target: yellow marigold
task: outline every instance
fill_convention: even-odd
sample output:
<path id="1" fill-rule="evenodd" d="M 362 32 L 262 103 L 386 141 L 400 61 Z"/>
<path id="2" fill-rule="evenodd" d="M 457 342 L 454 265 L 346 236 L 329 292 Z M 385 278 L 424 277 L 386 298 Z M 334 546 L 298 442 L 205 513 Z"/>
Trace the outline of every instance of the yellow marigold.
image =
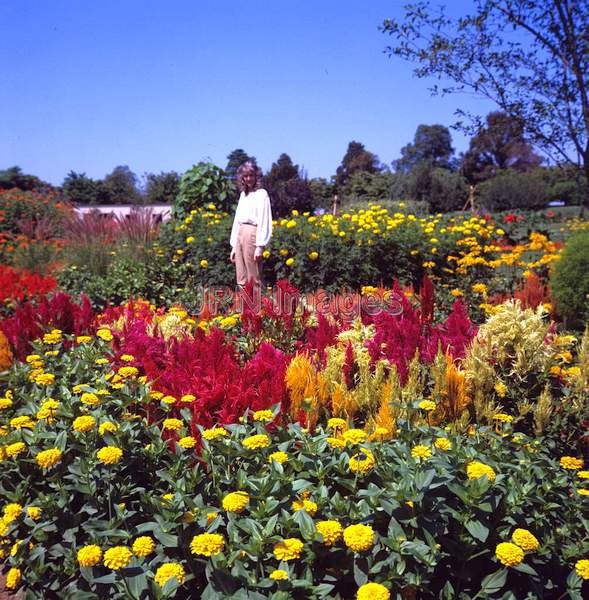
<path id="1" fill-rule="evenodd" d="M 447 451 L 451 450 L 452 446 L 451 441 L 446 438 L 440 437 L 442 438 L 436 438 L 435 442 L 434 443 L 435 448 L 443 451 Z"/>
<path id="2" fill-rule="evenodd" d="M 375 542 L 375 536 L 374 531 L 370 525 L 357 524 L 346 527 L 343 532 L 343 536 L 346 546 L 355 552 L 362 552 L 367 550 L 373 546 Z"/>
<path id="3" fill-rule="evenodd" d="M 99 461 L 104 464 L 109 465 L 118 463 L 121 459 L 123 455 L 123 452 L 120 448 L 112 446 L 106 446 L 97 451 L 96 455 Z"/>
<path id="4" fill-rule="evenodd" d="M 485 294 L 487 291 L 487 286 L 483 283 L 477 283 L 472 285 L 472 291 L 479 294 Z"/>
<path id="5" fill-rule="evenodd" d="M 209 524 L 217 518 L 218 514 L 219 513 L 214 512 L 210 512 L 206 514 L 207 518 L 207 524 Z"/>
<path id="6" fill-rule="evenodd" d="M 560 465 L 565 469 L 571 470 L 575 470 L 582 469 L 584 464 L 583 459 L 581 459 L 569 456 L 563 456 L 560 460 Z"/>
<path id="7" fill-rule="evenodd" d="M 102 557 L 102 551 L 100 547 L 96 545 L 92 544 L 91 545 L 87 545 L 80 548 L 77 553 L 77 559 L 81 567 L 92 567 L 96 565 L 101 561 Z"/>
<path id="8" fill-rule="evenodd" d="M 530 552 L 535 551 L 539 548 L 539 541 L 532 533 L 525 529 L 521 528 L 517 528 L 512 535 L 512 541 L 526 552 Z"/>
<path id="9" fill-rule="evenodd" d="M 232 492 L 228 494 L 223 498 L 222 505 L 225 510 L 229 512 L 241 513 L 246 509 L 249 503 L 250 499 L 249 495 L 246 492 L 240 491 L 236 492 Z"/>
<path id="10" fill-rule="evenodd" d="M 135 360 L 135 357 L 132 355 L 128 354 L 124 354 L 120 356 L 120 360 L 124 362 L 131 362 Z"/>
<path id="11" fill-rule="evenodd" d="M 166 395 L 162 397 L 161 396 L 161 401 L 166 404 L 170 404 L 169 405 L 173 404 L 177 401 L 175 397 L 171 395 Z"/>
<path id="12" fill-rule="evenodd" d="M 316 528 L 323 538 L 323 544 L 327 546 L 332 546 L 342 539 L 343 529 L 340 523 L 334 520 L 327 520 L 325 521 L 321 521 L 316 524 Z"/>
<path id="13" fill-rule="evenodd" d="M 580 470 L 582 471 L 578 471 L 577 476 L 582 479 L 589 479 L 589 471 L 585 470 Z"/>
<path id="14" fill-rule="evenodd" d="M 190 436 L 181 437 L 179 441 L 178 439 L 178 443 L 182 448 L 186 449 L 190 449 L 195 447 L 196 445 L 196 440 L 194 437 Z"/>
<path id="15" fill-rule="evenodd" d="M 43 339 L 44 344 L 54 344 L 58 343 L 62 341 L 62 334 L 61 330 L 55 329 L 48 333 L 44 334 Z"/>
<path id="16" fill-rule="evenodd" d="M 100 435 L 105 435 L 105 433 L 113 433 L 117 431 L 119 427 L 116 423 L 108 421 L 104 421 L 106 422 L 101 423 L 98 429 Z"/>
<path id="17" fill-rule="evenodd" d="M 464 293 L 459 289 L 456 288 L 451 290 L 451 295 L 455 297 L 460 297 L 464 295 Z"/>
<path id="18" fill-rule="evenodd" d="M 577 561 L 575 565 L 575 569 L 577 573 L 582 579 L 587 580 L 589 579 L 589 560 L 585 559 L 582 559 Z"/>
<path id="19" fill-rule="evenodd" d="M 207 268 L 209 264 L 208 260 L 206 259 L 201 259 L 199 265 L 203 268 Z"/>
<path id="20" fill-rule="evenodd" d="M 175 431 L 181 429 L 184 425 L 183 421 L 179 419 L 175 418 L 168 418 L 163 421 L 163 429 L 171 430 Z"/>
<path id="21" fill-rule="evenodd" d="M 25 359 L 26 363 L 32 363 L 36 362 L 41 359 L 41 356 L 37 354 L 29 354 L 31 355 L 27 355 Z"/>
<path id="22" fill-rule="evenodd" d="M 181 396 L 180 401 L 186 403 L 190 403 L 196 400 L 196 396 L 192 394 L 186 394 Z"/>
<path id="23" fill-rule="evenodd" d="M 242 445 L 249 449 L 265 448 L 270 445 L 270 440 L 268 436 L 264 434 L 258 434 L 245 438 Z"/>
<path id="24" fill-rule="evenodd" d="M 160 400 L 162 399 L 164 395 L 162 392 L 154 390 L 153 390 L 149 392 L 149 396 L 154 399 L 156 400 Z"/>
<path id="25" fill-rule="evenodd" d="M 506 567 L 511 567 L 519 565 L 524 559 L 524 552 L 520 547 L 510 542 L 502 542 L 497 545 L 495 553 L 499 561 Z"/>
<path id="26" fill-rule="evenodd" d="M 156 545 L 154 540 L 149 536 L 140 536 L 133 542 L 132 549 L 133 554 L 138 557 L 146 557 L 150 555 L 155 551 Z"/>
<path id="27" fill-rule="evenodd" d="M 83 393 L 80 399 L 82 403 L 92 406 L 97 406 L 100 402 L 100 400 L 96 394 L 90 392 L 87 392 Z"/>
<path id="28" fill-rule="evenodd" d="M 328 428 L 333 429 L 337 431 L 343 431 L 348 428 L 347 427 L 347 423 L 345 419 L 339 418 L 334 417 L 329 419 L 327 424 Z"/>
<path id="29" fill-rule="evenodd" d="M 277 560 L 284 560 L 284 561 L 300 559 L 303 548 L 303 542 L 296 538 L 287 538 L 274 545 L 273 553 Z"/>
<path id="30" fill-rule="evenodd" d="M 213 428 L 202 430 L 202 436 L 205 440 L 210 441 L 216 440 L 217 438 L 224 437 L 228 435 L 228 431 L 221 427 L 217 427 Z"/>
<path id="31" fill-rule="evenodd" d="M 21 515 L 23 508 L 19 503 L 9 503 L 4 507 L 3 511 L 3 515 L 4 515 L 3 519 L 6 523 L 10 523 L 15 520 Z"/>
<path id="32" fill-rule="evenodd" d="M 326 440 L 327 442 L 332 448 L 337 449 L 341 449 L 345 447 L 346 446 L 346 442 L 342 439 L 337 438 L 333 437 L 328 437 Z"/>
<path id="33" fill-rule="evenodd" d="M 507 394 L 507 387 L 504 383 L 500 382 L 499 382 L 495 384 L 494 389 L 497 394 L 500 398 L 504 398 Z"/>
<path id="34" fill-rule="evenodd" d="M 190 545 L 192 554 L 210 557 L 210 556 L 219 554 L 224 549 L 225 541 L 221 534 L 213 533 L 205 533 L 194 536 Z"/>
<path id="35" fill-rule="evenodd" d="M 513 416 L 503 413 L 497 413 L 493 415 L 493 420 L 503 423 L 511 423 L 513 420 Z"/>
<path id="36" fill-rule="evenodd" d="M 125 367 L 120 367 L 117 372 L 121 377 L 125 378 L 129 378 L 134 377 L 138 374 L 138 370 L 136 367 L 130 366 L 123 366 Z"/>
<path id="37" fill-rule="evenodd" d="M 36 423 L 28 416 L 18 416 L 10 420 L 10 426 L 14 429 L 24 429 L 22 428 L 34 429 Z"/>
<path id="38" fill-rule="evenodd" d="M 95 364 L 100 365 L 104 365 L 109 363 L 108 359 L 104 358 L 99 358 L 95 360 Z"/>
<path id="39" fill-rule="evenodd" d="M 59 463 L 62 459 L 62 451 L 56 448 L 52 448 L 38 453 L 35 458 L 36 461 L 39 466 L 45 469 L 48 469 Z"/>
<path id="40" fill-rule="evenodd" d="M 111 341 L 113 340 L 113 336 L 109 328 L 100 328 L 96 333 L 97 337 L 98 337 L 105 341 Z"/>
<path id="41" fill-rule="evenodd" d="M 411 449 L 411 456 L 416 459 L 420 460 L 422 459 L 426 460 L 432 456 L 432 452 L 430 448 L 424 445 L 417 445 Z"/>
<path id="42" fill-rule="evenodd" d="M 351 472 L 356 473 L 365 474 L 372 470 L 375 467 L 376 463 L 373 453 L 368 449 L 361 448 L 360 451 L 351 457 L 348 465 Z"/>
<path id="43" fill-rule="evenodd" d="M 320 254 L 316 251 L 311 251 L 308 255 L 310 260 L 314 261 L 318 259 L 319 255 Z"/>
<path id="44" fill-rule="evenodd" d="M 418 405 L 419 409 L 423 410 L 427 412 L 430 412 L 435 410 L 437 406 L 435 402 L 428 400 L 423 400 Z"/>
<path id="45" fill-rule="evenodd" d="M 376 583 L 366 583 L 359 588 L 357 592 L 356 599 L 359 600 L 390 600 L 390 593 L 388 589 L 384 586 L 380 584 Z"/>
<path id="46" fill-rule="evenodd" d="M 52 398 L 47 398 L 41 405 L 39 410 L 36 415 L 38 419 L 45 419 L 52 423 L 56 415 L 58 409 L 60 408 L 61 404 L 57 401 Z"/>
<path id="47" fill-rule="evenodd" d="M 585 489 L 578 489 L 577 491 L 580 496 L 589 496 L 589 490 Z"/>
<path id="48" fill-rule="evenodd" d="M 26 450 L 26 445 L 22 442 L 15 442 L 15 443 L 5 446 L 4 449 L 7 457 L 11 458 L 20 454 Z"/>
<path id="49" fill-rule="evenodd" d="M 94 417 L 89 415 L 85 415 L 76 418 L 73 422 L 73 429 L 77 432 L 84 433 L 90 431 L 96 427 L 96 421 Z"/>
<path id="50" fill-rule="evenodd" d="M 291 266 L 293 265 L 295 261 L 294 258 L 291 257 L 286 260 L 286 264 L 287 266 Z"/>
<path id="51" fill-rule="evenodd" d="M 467 466 L 467 476 L 470 480 L 479 478 L 485 476 L 491 481 L 494 481 L 496 477 L 495 471 L 489 466 L 477 461 L 471 461 Z"/>
<path id="52" fill-rule="evenodd" d="M 6 580 L 5 585 L 7 589 L 16 589 L 19 585 L 21 581 L 22 577 L 20 569 L 13 567 L 8 572 L 6 576 Z"/>
<path id="53" fill-rule="evenodd" d="M 106 567 L 115 570 L 119 570 L 128 566 L 133 556 L 131 550 L 125 546 L 117 546 L 108 549 L 104 554 L 103 562 Z"/>
<path id="54" fill-rule="evenodd" d="M 91 336 L 83 335 L 81 335 L 76 337 L 76 343 L 80 344 L 89 342 L 92 340 Z"/>
<path id="55" fill-rule="evenodd" d="M 289 577 L 287 572 L 285 570 L 279 569 L 275 569 L 269 574 L 269 578 L 275 580 L 275 581 L 288 580 Z"/>
<path id="56" fill-rule="evenodd" d="M 173 562 L 168 562 L 159 566 L 154 576 L 155 581 L 160 587 L 164 587 L 165 585 L 170 579 L 175 578 L 181 586 L 185 580 L 185 570 L 179 563 Z"/>
<path id="57" fill-rule="evenodd" d="M 292 509 L 295 511 L 304 510 L 312 517 L 315 515 L 318 509 L 318 505 L 314 502 L 305 498 L 301 498 L 303 499 L 298 499 L 292 502 Z"/>
<path id="58" fill-rule="evenodd" d="M 254 421 L 266 422 L 270 422 L 274 419 L 273 412 L 270 410 L 258 410 L 253 413 L 253 417 L 252 417 Z"/>
<path id="59" fill-rule="evenodd" d="M 39 373 L 34 379 L 35 383 L 39 385 L 50 385 L 54 383 L 55 381 L 55 375 L 51 373 Z"/>
<path id="60" fill-rule="evenodd" d="M 35 506 L 31 506 L 26 509 L 28 517 L 35 521 L 39 520 L 42 514 L 42 509 L 39 507 Z"/>
<path id="61" fill-rule="evenodd" d="M 271 464 L 274 460 L 275 461 L 280 464 L 282 464 L 288 461 L 288 454 L 284 452 L 280 451 L 277 451 L 271 454 L 270 455 L 268 460 Z"/>
<path id="62" fill-rule="evenodd" d="M 9 398 L 3 397 L 5 398 L 0 398 L 0 410 L 5 410 L 11 408 L 13 405 L 13 401 Z"/>
<path id="63" fill-rule="evenodd" d="M 350 429 L 345 431 L 342 436 L 343 440 L 347 443 L 354 444 L 359 444 L 365 442 L 367 435 L 365 431 L 358 429 Z"/>

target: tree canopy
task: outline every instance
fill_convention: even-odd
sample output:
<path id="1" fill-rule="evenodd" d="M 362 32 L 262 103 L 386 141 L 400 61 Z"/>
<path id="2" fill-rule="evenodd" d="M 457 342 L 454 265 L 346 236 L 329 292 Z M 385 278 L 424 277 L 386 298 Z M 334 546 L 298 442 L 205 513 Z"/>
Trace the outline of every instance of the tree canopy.
<path id="1" fill-rule="evenodd" d="M 343 158 L 341 163 L 336 172 L 335 180 L 338 187 L 343 185 L 354 172 L 362 171 L 370 173 L 376 173 L 379 169 L 379 162 L 377 156 L 365 148 L 364 144 L 356 141 L 351 141 Z"/>
<path id="2" fill-rule="evenodd" d="M 433 125 L 426 125 L 422 124 L 418 126 L 415 134 L 413 143 L 409 143 L 401 149 L 401 158 L 393 163 L 395 170 L 406 173 L 410 172 L 422 163 L 428 163 L 431 167 L 450 168 L 450 158 L 454 152 L 451 136 L 449 129 L 445 126 L 437 124 Z"/>

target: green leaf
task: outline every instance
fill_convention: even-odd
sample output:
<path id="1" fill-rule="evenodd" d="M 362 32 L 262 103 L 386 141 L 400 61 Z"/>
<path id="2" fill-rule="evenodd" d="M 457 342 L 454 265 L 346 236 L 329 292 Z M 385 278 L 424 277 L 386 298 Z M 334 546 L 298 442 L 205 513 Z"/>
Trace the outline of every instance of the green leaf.
<path id="1" fill-rule="evenodd" d="M 507 569 L 501 568 L 495 572 L 485 577 L 481 583 L 481 592 L 492 594 L 497 592 L 502 589 L 506 582 L 507 574 Z"/>
<path id="2" fill-rule="evenodd" d="M 476 539 L 484 543 L 487 539 L 489 534 L 489 529 L 478 521 L 466 521 L 465 526 L 469 533 Z"/>
<path id="3" fill-rule="evenodd" d="M 299 528 L 304 539 L 309 540 L 313 539 L 316 531 L 315 525 L 313 520 L 305 510 L 296 510 L 293 519 L 299 526 Z"/>

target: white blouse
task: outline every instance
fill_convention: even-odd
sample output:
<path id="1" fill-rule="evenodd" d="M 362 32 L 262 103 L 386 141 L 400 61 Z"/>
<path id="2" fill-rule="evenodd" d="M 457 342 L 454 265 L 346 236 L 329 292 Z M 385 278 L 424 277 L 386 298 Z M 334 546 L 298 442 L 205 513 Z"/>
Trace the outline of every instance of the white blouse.
<path id="1" fill-rule="evenodd" d="M 235 215 L 230 238 L 230 244 L 233 249 L 236 245 L 239 225 L 243 223 L 249 223 L 257 226 L 256 239 L 256 246 L 263 247 L 267 245 L 270 240 L 272 232 L 272 215 L 269 195 L 265 189 L 259 189 L 247 194 L 241 191 Z"/>

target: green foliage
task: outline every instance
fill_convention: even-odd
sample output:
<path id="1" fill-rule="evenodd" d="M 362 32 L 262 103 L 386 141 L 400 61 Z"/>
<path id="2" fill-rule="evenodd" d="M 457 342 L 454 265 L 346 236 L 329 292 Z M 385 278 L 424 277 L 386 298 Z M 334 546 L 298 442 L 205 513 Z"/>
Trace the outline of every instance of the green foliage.
<path id="1" fill-rule="evenodd" d="M 255 163 L 257 162 L 255 157 L 248 155 L 243 149 L 239 148 L 232 151 L 227 157 L 228 162 L 225 168 L 225 172 L 227 177 L 234 182 L 236 181 L 237 170 L 241 165 L 249 160 Z"/>
<path id="2" fill-rule="evenodd" d="M 584 231 L 569 238 L 560 260 L 556 263 L 550 282 L 552 295 L 555 301 L 558 314 L 563 318 L 567 326 L 579 328 L 589 319 L 589 232 Z"/>
<path id="3" fill-rule="evenodd" d="M 308 180 L 309 187 L 313 198 L 313 205 L 316 207 L 322 207 L 327 208 L 332 206 L 335 190 L 335 186 L 324 178 L 313 178 Z"/>
<path id="4" fill-rule="evenodd" d="M 342 198 L 342 204 L 346 205 L 352 203 L 356 204 L 363 203 L 377 202 L 391 198 L 392 187 L 395 175 L 386 171 L 374 173 L 370 173 L 365 171 L 356 171 L 348 178 L 347 182 L 340 190 Z"/>
<path id="5" fill-rule="evenodd" d="M 179 192 L 179 188 L 180 176 L 174 171 L 157 173 L 152 173 L 146 174 L 146 182 L 144 194 L 145 204 L 173 204 Z"/>
<path id="6" fill-rule="evenodd" d="M 50 184 L 44 182 L 36 176 L 24 174 L 19 166 L 14 166 L 7 169 L 0 170 L 0 189 L 9 190 L 15 188 L 25 191 L 30 191 L 39 188 L 53 188 Z"/>
<path id="7" fill-rule="evenodd" d="M 511 170 L 507 170 L 482 183 L 477 189 L 477 198 L 476 202 L 489 211 L 498 211 L 518 208 L 523 209 L 535 209 L 544 207 L 548 200 L 548 185 L 541 170 L 525 173 L 521 173 Z"/>
<path id="8" fill-rule="evenodd" d="M 311 432 L 291 423 L 268 428 L 246 416 L 241 423 L 227 426 L 227 435 L 203 442 L 198 454 L 175 443 L 185 435 L 201 436 L 190 409 L 150 400 L 148 386 L 131 377 L 112 387 L 111 365 L 96 365 L 96 360 L 111 353 L 110 346 L 97 339 L 65 350 L 57 343 L 58 356 L 44 356 L 45 370 L 55 375 L 55 382 L 43 386 L 29 380 L 32 365 L 16 364 L 0 384 L 0 396 L 14 390 L 12 404 L 0 412 L 0 426 L 9 426 L 3 448 L 22 441 L 22 452 L 4 459 L 0 473 L 1 508 L 16 504 L 4 530 L 5 569 L 20 568 L 27 598 L 45 598 L 52 594 L 65 599 L 227 598 L 282 599 L 351 598 L 366 581 L 382 583 L 400 598 L 402 594 L 471 600 L 483 598 L 567 597 L 580 600 L 586 587 L 573 566 L 589 552 L 589 522 L 585 500 L 577 491 L 588 488 L 575 472 L 561 468 L 548 440 L 515 437 L 507 424 L 500 434 L 481 427 L 468 436 L 452 435 L 438 428 L 400 421 L 394 440 L 346 444 L 342 449 L 332 448 L 323 426 Z M 131 548 L 138 536 L 151 536 L 156 546 L 149 556 L 133 556 L 124 568 L 113 570 L 100 563 L 82 568 L 76 556 L 81 547 L 95 543 L 103 552 L 118 545 Z M 496 545 L 510 541 L 516 528 L 528 529 L 539 541 L 539 549 L 526 551 L 520 565 L 505 568 L 496 557 Z M 375 532 L 361 551 L 340 538 L 328 546 L 317 526 L 321 520 L 338 521 L 342 526 L 367 525 Z M 205 532 L 222 536 L 224 545 L 211 557 L 191 553 L 191 540 Z M 160 565 L 171 561 L 181 564 L 186 574 L 185 583 L 171 582 L 162 589 L 153 578 Z M 280 541 L 293 538 L 301 541 L 300 555 L 292 560 L 277 560 L 273 550 Z M 248 502 L 241 512 L 230 512 L 223 507 L 223 498 L 236 490 L 248 494 Z M 362 473 L 351 472 L 350 459 L 360 451 L 371 453 L 375 462 Z M 62 452 L 56 464 L 44 470 L 35 461 L 39 453 L 54 447 Z M 122 450 L 121 460 L 103 465 L 96 452 L 107 445 Z M 96 423 L 88 432 L 74 431 L 73 422 L 79 416 L 92 416 Z M 47 397 L 60 398 L 51 419 L 37 415 Z M 18 416 L 39 420 L 31 429 L 10 427 L 10 420 Z M 95 406 L 81 403 L 81 394 L 109 390 Z M 249 450 L 244 440 L 253 435 L 268 436 L 268 445 Z M 470 463 L 478 461 L 493 470 L 487 475 L 467 474 Z M 164 418 L 180 418 L 179 431 L 162 433 Z M 277 582 L 268 576 L 277 567 L 289 573 L 287 581 Z M 286 453 L 287 461 L 281 464 L 268 457 L 277 450 Z M 303 497 L 315 504 L 296 511 L 293 503 Z M 114 422 L 116 431 L 98 433 L 99 424 Z M 440 437 L 451 445 L 444 451 L 433 446 Z M 411 455 L 418 445 L 426 449 L 423 459 Z M 34 507 L 41 511 L 35 520 L 27 510 Z M 36 354 L 43 356 L 47 346 L 38 345 Z M 418 413 L 417 401 L 410 409 Z"/>
<path id="9" fill-rule="evenodd" d="M 376 173 L 379 169 L 379 164 L 378 157 L 374 154 L 366 149 L 364 144 L 352 140 L 349 145 L 340 165 L 336 170 L 335 181 L 337 187 L 339 188 L 345 184 L 350 176 L 355 172 L 362 171 L 370 173 Z"/>
<path id="10" fill-rule="evenodd" d="M 138 181 L 137 177 L 127 165 L 115 167 L 111 173 L 105 176 L 102 185 L 106 203 L 111 204 L 138 204 L 143 200 L 137 186 Z"/>
<path id="11" fill-rule="evenodd" d="M 91 179 L 84 173 L 77 173 L 71 170 L 63 181 L 62 188 L 67 198 L 72 202 L 78 204 L 91 206 L 106 203 L 108 199 L 106 192 L 101 181 Z"/>
<path id="12" fill-rule="evenodd" d="M 224 210 L 228 210 L 237 195 L 233 183 L 228 180 L 223 170 L 212 163 L 200 162 L 185 173 L 180 180 L 179 193 L 174 204 L 173 213 L 175 218 L 181 219 L 187 216 L 191 210 L 201 207 L 208 203 L 212 203 Z"/>
<path id="13" fill-rule="evenodd" d="M 401 158 L 393 163 L 396 170 L 407 174 L 423 163 L 425 163 L 433 167 L 449 169 L 450 167 L 450 159 L 454 151 L 450 132 L 448 128 L 442 125 L 422 125 L 418 126 L 415 134 L 413 143 L 408 144 L 401 149 Z"/>
<path id="14" fill-rule="evenodd" d="M 462 210 L 468 197 L 468 184 L 462 175 L 440 168 L 433 168 L 427 163 L 420 163 L 408 177 L 407 190 L 408 196 L 415 200 L 428 203 L 431 212 L 444 212 Z"/>
<path id="15" fill-rule="evenodd" d="M 281 217 L 290 214 L 293 209 L 302 212 L 313 209 L 314 199 L 308 181 L 300 175 L 298 165 L 293 164 L 292 160 L 288 154 L 282 153 L 276 162 L 272 164 L 271 168 L 263 180 L 263 187 L 268 191 L 271 201 L 273 217 Z"/>

